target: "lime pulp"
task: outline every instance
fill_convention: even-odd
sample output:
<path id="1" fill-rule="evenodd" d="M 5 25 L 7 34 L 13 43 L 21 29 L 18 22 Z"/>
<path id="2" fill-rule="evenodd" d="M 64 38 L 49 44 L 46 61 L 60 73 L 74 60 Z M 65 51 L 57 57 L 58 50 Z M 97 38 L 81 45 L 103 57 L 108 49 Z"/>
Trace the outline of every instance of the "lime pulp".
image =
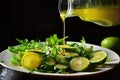
<path id="1" fill-rule="evenodd" d="M 100 52 L 96 52 L 92 54 L 92 58 L 90 60 L 91 63 L 99 63 L 105 60 L 107 56 L 107 53 L 103 51 L 98 51 Z"/>

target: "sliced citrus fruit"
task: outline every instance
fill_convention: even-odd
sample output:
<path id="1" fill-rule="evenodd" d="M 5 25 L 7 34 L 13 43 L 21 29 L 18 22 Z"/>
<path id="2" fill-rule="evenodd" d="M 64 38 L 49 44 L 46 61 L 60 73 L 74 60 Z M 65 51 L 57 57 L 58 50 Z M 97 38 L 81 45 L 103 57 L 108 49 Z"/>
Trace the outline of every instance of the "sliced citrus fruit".
<path id="1" fill-rule="evenodd" d="M 83 57 L 77 57 L 73 58 L 70 62 L 70 68 L 75 71 L 83 71 L 84 70 L 89 66 L 90 62 L 87 58 Z"/>
<path id="2" fill-rule="evenodd" d="M 99 63 L 103 62 L 106 58 L 107 57 L 107 53 L 103 51 L 100 51 L 96 52 L 92 54 L 92 58 L 90 60 L 91 63 Z"/>
<path id="3" fill-rule="evenodd" d="M 28 52 L 24 54 L 21 60 L 21 62 L 22 66 L 28 69 L 33 69 L 38 67 L 41 63 L 41 58 L 39 54 L 32 52 Z"/>

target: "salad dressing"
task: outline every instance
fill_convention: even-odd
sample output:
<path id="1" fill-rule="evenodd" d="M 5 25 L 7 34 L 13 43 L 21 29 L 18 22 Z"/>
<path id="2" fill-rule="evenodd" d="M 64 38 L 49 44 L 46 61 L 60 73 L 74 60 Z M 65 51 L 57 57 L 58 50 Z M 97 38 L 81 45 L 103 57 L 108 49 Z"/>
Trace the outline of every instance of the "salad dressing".
<path id="1" fill-rule="evenodd" d="M 111 26 L 120 24 L 120 22 L 118 18 L 119 10 L 118 12 L 118 7 L 116 6 L 112 6 L 114 7 L 110 7 L 96 8 L 89 8 L 79 9 L 75 9 L 71 12 L 73 13 L 68 13 L 73 15 L 72 16 L 77 16 L 84 21 L 89 21 L 97 24 L 103 26 Z M 62 17 L 61 17 L 64 21 L 65 15 L 65 11 L 64 11 L 60 14 L 62 14 Z M 67 16 L 70 17 L 71 17 L 71 16 Z"/>
<path id="2" fill-rule="evenodd" d="M 60 12 L 60 16 L 63 21 L 63 37 L 65 37 L 65 19 L 68 17 L 72 17 L 77 16 L 84 21 L 87 21 L 92 22 L 96 24 L 104 27 L 108 27 L 115 26 L 120 24 L 120 2 L 119 0 L 117 1 L 112 0 L 110 1 L 106 1 L 104 4 L 101 0 L 97 2 L 97 0 L 95 5 L 93 0 L 90 0 L 90 3 L 88 0 L 88 5 L 84 5 L 84 7 L 81 2 L 77 1 L 79 2 L 77 3 L 76 4 L 77 0 L 76 1 L 70 0 L 68 0 L 68 5 L 67 10 L 63 10 Z"/>

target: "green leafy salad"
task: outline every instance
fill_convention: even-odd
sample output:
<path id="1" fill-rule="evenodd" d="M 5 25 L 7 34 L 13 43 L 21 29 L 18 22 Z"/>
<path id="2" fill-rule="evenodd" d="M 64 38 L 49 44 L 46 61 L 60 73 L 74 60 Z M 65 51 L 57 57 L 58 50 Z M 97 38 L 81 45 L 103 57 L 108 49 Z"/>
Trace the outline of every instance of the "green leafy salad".
<path id="1" fill-rule="evenodd" d="M 58 38 L 57 34 L 55 34 L 47 38 L 46 39 L 44 42 L 42 42 L 39 40 L 30 40 L 30 41 L 27 39 L 21 40 L 17 38 L 16 40 L 21 44 L 17 46 L 9 46 L 8 49 L 11 53 L 13 53 L 12 57 L 10 61 L 11 64 L 16 66 L 20 66 L 28 70 L 33 71 L 41 72 L 46 73 L 56 73 L 67 74 L 84 71 L 92 71 L 94 70 L 101 65 L 102 65 L 105 63 L 107 55 L 107 53 L 103 51 L 97 50 L 98 51 L 93 51 L 93 46 L 87 47 L 86 44 L 84 37 L 79 41 L 81 42 L 68 42 L 64 40 L 69 37 L 59 38 Z"/>

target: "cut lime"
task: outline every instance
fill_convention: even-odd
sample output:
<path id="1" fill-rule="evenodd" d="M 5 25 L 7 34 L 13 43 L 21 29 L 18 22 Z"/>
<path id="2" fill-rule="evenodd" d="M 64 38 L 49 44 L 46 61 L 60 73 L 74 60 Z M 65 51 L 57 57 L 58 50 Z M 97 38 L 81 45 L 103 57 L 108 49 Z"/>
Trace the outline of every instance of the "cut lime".
<path id="1" fill-rule="evenodd" d="M 91 63 L 103 63 L 101 62 L 105 61 L 106 57 L 107 57 L 107 53 L 103 51 L 98 51 L 100 52 L 96 52 L 92 54 L 92 58 L 90 60 Z"/>
<path id="2" fill-rule="evenodd" d="M 24 54 L 21 60 L 21 62 L 22 66 L 28 69 L 33 69 L 38 67 L 41 63 L 41 56 L 40 58 L 39 54 L 32 52 L 28 52 Z"/>
<path id="3" fill-rule="evenodd" d="M 75 71 L 83 71 L 84 70 L 89 66 L 90 62 L 87 58 L 83 57 L 77 57 L 73 58 L 70 62 L 70 68 Z"/>

